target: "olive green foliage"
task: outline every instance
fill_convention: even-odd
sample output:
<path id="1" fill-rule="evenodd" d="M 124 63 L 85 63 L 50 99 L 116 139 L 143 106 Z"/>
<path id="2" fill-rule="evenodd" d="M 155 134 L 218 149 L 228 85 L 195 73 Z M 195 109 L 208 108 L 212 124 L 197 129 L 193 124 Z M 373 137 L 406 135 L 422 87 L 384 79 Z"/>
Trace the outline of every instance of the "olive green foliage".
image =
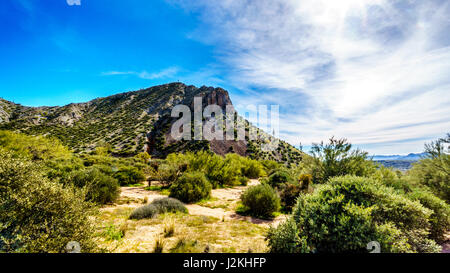
<path id="1" fill-rule="evenodd" d="M 281 167 L 281 163 L 280 165 L 278 162 L 271 160 L 261 160 L 260 162 L 262 165 L 266 174 L 269 175 L 271 175 L 273 172 Z"/>
<path id="2" fill-rule="evenodd" d="M 30 136 L 23 134 L 16 133 L 4 130 L 0 130 L 0 147 L 4 147 L 5 149 L 14 151 L 15 154 L 35 160 L 47 160 L 57 158 L 67 158 L 71 157 L 71 153 L 68 148 L 62 145 L 60 141 L 57 139 L 40 136 Z"/>
<path id="3" fill-rule="evenodd" d="M 301 247 L 306 245 L 306 242 L 302 242 L 299 236 L 299 230 L 296 223 L 291 216 L 286 221 L 282 223 L 276 228 L 270 227 L 266 238 L 269 248 L 269 252 L 274 253 L 290 253 L 307 252 L 306 249 L 302 251 Z"/>
<path id="4" fill-rule="evenodd" d="M 145 176 L 143 172 L 139 169 L 135 167 L 131 166 L 123 166 L 118 169 L 118 171 L 114 173 L 114 178 L 116 178 L 121 186 L 125 186 L 131 184 L 136 184 L 145 180 Z"/>
<path id="5" fill-rule="evenodd" d="M 313 191 L 312 182 L 312 176 L 308 174 L 303 174 L 299 175 L 297 181 L 293 180 L 290 173 L 285 171 L 283 172 L 289 174 L 288 178 L 285 183 L 280 183 L 276 184 L 280 195 L 281 205 L 283 211 L 287 212 L 291 212 L 292 208 L 296 203 L 297 198 L 302 194 L 310 193 Z M 277 175 L 277 172 L 273 173 Z M 270 176 L 269 179 L 270 182 Z"/>
<path id="6" fill-rule="evenodd" d="M 209 198 L 211 192 L 212 186 L 208 181 L 203 173 L 199 172 L 186 172 L 175 181 L 170 188 L 170 194 L 169 196 L 180 200 L 187 203 L 190 203 L 198 201 Z"/>
<path id="7" fill-rule="evenodd" d="M 71 172 L 68 176 L 64 177 L 62 180 L 63 183 L 73 185 L 77 187 L 86 189 L 86 200 L 94 202 L 100 204 L 105 204 L 114 202 L 118 198 L 120 194 L 120 187 L 118 181 L 114 178 L 102 172 L 96 167 L 90 167 L 80 170 Z"/>
<path id="8" fill-rule="evenodd" d="M 236 154 L 227 154 L 224 158 L 218 155 L 207 151 L 201 151 L 196 153 L 187 152 L 183 154 L 179 153 L 169 154 L 165 160 L 158 167 L 158 172 L 159 180 L 163 182 L 166 186 L 170 186 L 175 181 L 186 171 L 193 172 L 203 172 L 208 180 L 214 188 L 225 186 L 242 185 L 246 184 L 249 178 L 256 178 L 265 175 L 263 167 L 258 161 L 242 157 Z"/>
<path id="9" fill-rule="evenodd" d="M 284 169 L 281 169 L 276 171 L 270 175 L 267 181 L 268 184 L 275 188 L 278 187 L 279 187 L 286 183 L 290 183 L 294 182 L 294 180 L 292 176 L 288 171 Z"/>
<path id="10" fill-rule="evenodd" d="M 152 203 L 138 208 L 133 211 L 129 217 L 131 219 L 137 219 L 137 220 L 141 219 L 152 218 L 159 214 L 171 212 L 175 213 L 176 212 L 187 213 L 188 211 L 184 204 L 178 200 L 173 198 L 162 198 L 154 200 Z"/>
<path id="11" fill-rule="evenodd" d="M 379 182 L 385 185 L 393 188 L 399 193 L 412 200 L 418 201 L 425 207 L 433 211 L 430 217 L 431 230 L 430 231 L 430 238 L 438 242 L 443 242 L 445 233 L 450 228 L 450 205 L 435 195 L 433 193 L 430 188 L 418 182 L 415 178 L 408 175 L 400 175 L 396 172 L 388 168 L 380 167 L 372 177 Z"/>
<path id="12" fill-rule="evenodd" d="M 146 152 L 142 152 L 138 154 L 134 157 L 140 160 L 144 163 L 147 163 L 151 160 L 151 156 Z"/>
<path id="13" fill-rule="evenodd" d="M 280 198 L 282 210 L 286 212 L 290 212 L 295 204 L 298 197 L 304 192 L 299 184 L 292 184 L 288 183 L 290 184 L 286 184 L 281 188 L 280 193 Z"/>
<path id="14" fill-rule="evenodd" d="M 432 211 L 424 207 L 420 202 L 411 200 L 397 192 L 393 188 L 387 187 L 370 178 L 350 176 L 334 177 L 325 185 L 320 186 L 313 194 L 301 195 L 293 211 L 293 217 L 299 230 L 298 236 L 301 240 L 295 251 L 306 252 L 366 252 L 367 244 L 372 241 L 380 242 L 382 252 L 439 252 L 440 248 L 435 241 L 427 238 L 431 227 L 430 218 Z M 282 231 L 283 225 L 268 237 L 269 245 L 281 245 L 286 243 L 286 238 L 281 238 L 282 242 L 275 241 L 282 237 L 273 234 Z M 289 237 L 290 242 L 297 237 Z M 289 251 L 292 247 L 285 250 Z"/>
<path id="15" fill-rule="evenodd" d="M 336 139 L 332 137 L 327 144 L 322 143 L 312 145 L 311 152 L 314 158 L 311 172 L 313 176 L 314 183 L 325 183 L 328 179 L 332 177 L 345 175 L 370 176 L 376 169 L 374 163 L 368 160 L 367 159 L 367 153 L 359 150 L 352 150 L 352 145 L 345 139 Z"/>
<path id="16" fill-rule="evenodd" d="M 187 213 L 188 211 L 184 204 L 180 201 L 176 199 L 168 197 L 165 198 L 155 199 L 151 204 L 158 208 L 159 213 L 174 212 L 178 212 Z"/>
<path id="17" fill-rule="evenodd" d="M 135 220 L 151 218 L 155 217 L 158 213 L 158 209 L 153 205 L 152 204 L 148 204 L 148 205 L 143 206 L 135 209 L 130 215 L 129 218 L 132 219 L 137 219 Z"/>
<path id="18" fill-rule="evenodd" d="M 65 187 L 61 184 L 49 181 L 42 173 L 42 167 L 5 149 L 0 148 L 0 252 L 65 252 L 67 244 L 72 240 L 80 243 L 82 252 L 91 252 L 97 250 L 93 239 L 94 227 L 91 221 L 94 211 L 91 205 L 84 201 L 85 197 L 82 192 L 72 187 Z"/>
<path id="19" fill-rule="evenodd" d="M 432 194 L 431 192 L 419 189 L 417 189 L 407 195 L 408 198 L 419 201 L 423 206 L 433 211 L 432 212 L 429 218 L 430 225 L 431 225 L 429 237 L 439 243 L 445 242 L 445 233 L 449 231 L 450 227 L 450 206 L 446 202 Z"/>
<path id="20" fill-rule="evenodd" d="M 449 203 L 450 203 L 450 133 L 445 138 L 441 138 L 435 141 L 425 145 L 425 152 L 427 153 L 428 157 L 419 161 L 418 163 L 414 164 L 412 169 L 407 174 L 411 182 L 428 187 L 435 195 Z"/>
<path id="21" fill-rule="evenodd" d="M 261 185 L 252 186 L 247 189 L 241 196 L 241 200 L 243 205 L 248 209 L 249 213 L 257 217 L 261 217 L 265 218 L 269 217 L 273 217 L 273 213 L 279 211 L 280 207 L 280 199 L 278 195 L 274 189 L 270 185 L 266 184 L 259 184 Z"/>
<path id="22" fill-rule="evenodd" d="M 145 178 L 144 173 L 148 172 L 151 168 L 148 163 L 144 163 L 141 155 L 134 158 L 114 158 L 108 154 L 108 145 L 97 147 L 96 151 L 91 155 L 78 155 L 71 153 L 68 149 L 61 145 L 59 141 L 54 139 L 43 137 L 28 136 L 23 134 L 5 131 L 0 131 L 1 147 L 11 152 L 16 156 L 24 157 L 39 163 L 46 178 L 63 184 L 67 186 L 73 186 L 82 189 L 86 192 L 85 196 L 87 200 L 100 204 L 110 203 L 116 200 L 120 191 L 118 181 L 123 185 L 128 184 L 134 184 L 143 181 Z"/>

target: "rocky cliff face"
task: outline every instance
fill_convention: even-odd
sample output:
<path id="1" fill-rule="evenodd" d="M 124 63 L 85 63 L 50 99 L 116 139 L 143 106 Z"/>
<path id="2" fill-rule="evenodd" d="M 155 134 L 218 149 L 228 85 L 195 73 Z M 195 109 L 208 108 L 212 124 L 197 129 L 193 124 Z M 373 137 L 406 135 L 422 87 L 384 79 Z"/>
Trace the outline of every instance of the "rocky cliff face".
<path id="1" fill-rule="evenodd" d="M 10 118 L 11 111 L 10 108 L 10 103 L 2 99 L 0 99 L 0 123 L 7 122 L 9 122 Z"/>
<path id="2" fill-rule="evenodd" d="M 185 151 L 186 150 L 210 150 L 218 154 L 223 155 L 230 152 L 234 152 L 244 156 L 247 155 L 247 141 L 211 140 L 213 141 L 197 140 L 186 140 L 178 141 L 172 138 L 171 134 L 171 130 L 174 123 L 178 118 L 171 118 L 171 107 L 159 116 L 148 136 L 147 152 L 153 156 L 162 157 L 166 156 L 168 153 Z M 194 107 L 194 98 L 201 98 L 201 110 L 205 109 L 208 105 L 218 105 L 225 113 L 227 105 L 232 107 L 232 103 L 227 91 L 221 88 L 206 87 L 204 86 L 195 90 L 186 90 L 180 93 L 184 94 L 178 97 L 177 103 L 189 106 L 192 115 L 190 119 L 194 120 L 193 114 L 195 110 Z M 193 137 L 193 126 L 191 136 Z M 205 123 L 206 119 L 202 121 Z"/>
<path id="3" fill-rule="evenodd" d="M 189 106 L 194 112 L 194 97 L 202 97 L 202 109 L 211 104 L 217 104 L 225 111 L 226 105 L 232 105 L 228 92 L 224 89 L 203 86 L 199 88 L 178 82 L 153 87 L 136 91 L 122 93 L 103 98 L 98 98 L 85 103 L 70 104 L 62 107 L 25 107 L 0 99 L 0 129 L 12 130 L 34 135 L 50 135 L 58 138 L 76 152 L 88 152 L 99 146 L 109 145 L 115 155 L 129 156 L 146 150 L 155 157 L 163 157 L 169 153 L 190 150 L 210 150 L 221 155 L 232 152 L 259 158 L 275 159 L 281 161 L 299 160 L 302 153 L 282 141 L 279 150 L 268 153 L 260 151 L 258 142 L 245 140 L 237 141 L 214 140 L 190 141 L 175 141 L 170 135 L 171 126 L 178 118 L 171 118 L 171 110 L 175 105 L 182 104 Z"/>

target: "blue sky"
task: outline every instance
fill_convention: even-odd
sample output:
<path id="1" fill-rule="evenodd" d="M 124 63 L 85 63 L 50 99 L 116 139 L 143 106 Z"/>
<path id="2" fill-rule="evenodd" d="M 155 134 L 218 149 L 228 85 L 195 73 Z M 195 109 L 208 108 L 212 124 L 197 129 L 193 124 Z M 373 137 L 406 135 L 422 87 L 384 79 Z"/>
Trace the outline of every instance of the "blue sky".
<path id="1" fill-rule="evenodd" d="M 81 0 L 81 5 L 68 5 L 66 0 L 2 0 L 0 4 L 0 97 L 25 105 L 62 105 L 72 102 L 83 102 L 93 98 L 179 80 L 187 84 L 219 86 L 229 90 L 234 105 L 259 104 L 280 104 L 280 137 L 295 145 L 302 141 L 304 146 L 334 136 L 347 138 L 356 145 L 372 153 L 383 154 L 402 154 L 421 151 L 424 143 L 442 136 L 450 130 L 450 117 L 450 1 L 324 0 L 254 0 L 199 0 L 195 1 L 161 0 L 144 1 L 94 0 Z"/>

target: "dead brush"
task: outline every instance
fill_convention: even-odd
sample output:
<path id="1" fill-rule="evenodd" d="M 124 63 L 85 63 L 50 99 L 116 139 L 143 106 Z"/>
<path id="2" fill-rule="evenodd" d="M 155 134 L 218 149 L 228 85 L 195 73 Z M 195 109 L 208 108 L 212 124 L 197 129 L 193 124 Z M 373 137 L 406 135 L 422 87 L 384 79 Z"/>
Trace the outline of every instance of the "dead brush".
<path id="1" fill-rule="evenodd" d="M 153 252 L 156 253 L 163 253 L 165 246 L 165 242 L 163 237 L 158 237 L 155 243 L 155 246 Z"/>
<path id="2" fill-rule="evenodd" d="M 170 237 L 172 237 L 175 233 L 175 222 L 172 220 L 164 224 L 164 231 L 163 229 L 164 236 L 165 238 Z"/>

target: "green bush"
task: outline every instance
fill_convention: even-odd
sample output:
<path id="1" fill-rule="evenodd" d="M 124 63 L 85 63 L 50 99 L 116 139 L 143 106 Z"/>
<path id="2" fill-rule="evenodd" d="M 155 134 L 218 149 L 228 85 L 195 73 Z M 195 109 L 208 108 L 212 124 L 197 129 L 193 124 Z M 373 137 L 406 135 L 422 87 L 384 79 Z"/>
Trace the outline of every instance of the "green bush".
<path id="1" fill-rule="evenodd" d="M 439 252 L 439 247 L 433 240 L 427 239 L 430 227 L 429 218 L 432 212 L 416 201 L 412 201 L 393 189 L 384 186 L 372 179 L 350 176 L 331 178 L 329 183 L 318 188 L 313 194 L 301 195 L 293 211 L 293 218 L 299 228 L 300 245 L 297 246 L 296 251 L 311 252 L 367 252 L 367 244 L 372 241 L 380 242 L 382 252 Z"/>
<path id="2" fill-rule="evenodd" d="M 180 200 L 184 202 L 189 203 L 195 202 L 204 199 L 209 198 L 211 192 L 212 186 L 208 181 L 203 173 L 199 172 L 186 172 L 175 182 L 174 182 L 170 188 L 170 194 L 169 196 Z"/>
<path id="3" fill-rule="evenodd" d="M 248 178 L 252 179 L 256 179 L 264 175 L 265 174 L 263 165 L 259 162 L 256 160 L 249 159 L 244 157 L 243 156 L 241 160 L 242 168 L 241 166 L 242 175 Z"/>
<path id="4" fill-rule="evenodd" d="M 65 178 L 61 181 L 66 184 L 71 184 L 79 188 L 84 188 L 86 191 L 86 197 L 87 201 L 91 201 L 100 204 L 105 204 L 114 202 L 118 198 L 120 194 L 120 187 L 117 180 L 103 173 L 95 167 L 91 167 L 89 168 L 72 172 Z"/>
<path id="5" fill-rule="evenodd" d="M 114 174 L 114 178 L 116 178 L 121 186 L 140 183 L 141 182 L 145 180 L 145 176 L 143 172 L 137 168 L 132 166 L 123 166 L 119 168 L 119 170 Z"/>
<path id="6" fill-rule="evenodd" d="M 185 207 L 183 203 L 176 199 L 170 198 L 159 198 L 161 199 L 156 199 L 151 203 L 147 205 L 138 208 L 133 211 L 129 217 L 131 219 L 137 219 L 137 220 L 141 219 L 152 218 L 159 214 L 171 212 L 178 212 L 187 213 L 188 211 L 186 207 Z"/>
<path id="7" fill-rule="evenodd" d="M 243 205 L 248 208 L 250 213 L 255 216 L 260 217 L 272 217 L 274 212 L 279 211 L 280 207 L 280 199 L 277 194 L 273 188 L 266 184 L 259 184 L 261 185 L 252 186 L 247 189 L 241 196 L 241 200 Z"/>
<path id="8" fill-rule="evenodd" d="M 450 133 L 445 137 L 437 140 L 425 145 L 425 151 L 428 157 L 421 160 L 413 166 L 413 167 L 407 174 L 410 180 L 418 184 L 428 187 L 435 195 L 444 200 L 450 205 Z"/>
<path id="9" fill-rule="evenodd" d="M 312 175 L 308 174 L 301 174 L 298 179 L 299 184 L 301 188 L 304 192 L 308 192 L 312 191 Z"/>
<path id="10" fill-rule="evenodd" d="M 419 183 L 412 182 L 410 176 L 406 176 L 399 178 L 395 172 L 382 166 L 373 176 L 376 180 L 387 186 L 394 188 L 400 193 L 404 195 L 411 200 L 418 201 L 425 207 L 433 211 L 429 219 L 431 225 L 430 238 L 438 242 L 442 242 L 444 239 L 445 233 L 450 225 L 450 206 L 443 200 L 434 195 L 428 187 Z"/>
<path id="11" fill-rule="evenodd" d="M 407 177 L 410 181 L 412 183 L 425 186 L 429 188 L 435 195 L 444 200 L 448 203 L 450 203 L 450 155 L 444 154 L 438 157 L 434 158 L 429 158 L 423 159 L 413 165 L 412 169 L 407 172 Z"/>
<path id="12" fill-rule="evenodd" d="M 171 154 L 166 158 L 165 163 L 159 166 L 158 171 L 160 176 L 159 180 L 166 184 L 168 186 L 178 179 L 184 172 L 200 172 L 204 173 L 206 177 L 213 187 L 242 185 L 249 181 L 243 178 L 257 178 L 264 175 L 263 166 L 257 161 L 245 158 L 238 155 L 230 153 L 223 157 L 208 151 L 201 151 L 196 153 L 188 152 L 184 154 L 178 153 Z"/>
<path id="13" fill-rule="evenodd" d="M 430 238 L 440 243 L 445 242 L 445 233 L 449 230 L 450 226 L 450 206 L 444 201 L 435 196 L 429 192 L 422 190 L 415 190 L 407 195 L 410 199 L 419 201 L 423 206 L 433 211 L 429 218 L 431 226 L 430 233 Z"/>
<path id="14" fill-rule="evenodd" d="M 151 218 L 155 217 L 158 213 L 158 208 L 152 204 L 150 204 L 135 209 L 131 214 L 129 217 L 129 219 L 134 219 L 138 220 L 142 219 Z"/>
<path id="15" fill-rule="evenodd" d="M 57 158 L 63 158 L 67 159 L 73 156 L 67 147 L 64 146 L 58 139 L 41 136 L 31 136 L 20 133 L 13 132 L 4 130 L 0 130 L 0 147 L 3 147 L 17 155 L 28 158 L 34 160 L 49 160 Z"/>
<path id="16" fill-rule="evenodd" d="M 65 252 L 67 244 L 72 240 L 80 243 L 82 252 L 91 252 L 97 249 L 93 236 L 95 230 L 91 219 L 95 212 L 90 204 L 84 201 L 85 197 L 80 191 L 70 187 L 65 187 L 61 184 L 52 182 L 42 175 L 42 166 L 22 158 L 16 158 L 8 151 L 0 149 L 0 252 Z"/>
<path id="17" fill-rule="evenodd" d="M 280 196 L 281 206 L 285 212 L 290 212 L 295 204 L 297 199 L 303 191 L 301 186 L 296 184 L 285 184 L 287 185 L 283 186 L 281 191 L 280 192 Z"/>
<path id="18" fill-rule="evenodd" d="M 314 183 L 323 183 L 327 182 L 329 178 L 339 176 L 350 175 L 363 176 L 367 177 L 374 173 L 376 169 L 375 164 L 370 160 L 368 160 L 367 153 L 359 150 L 352 150 L 352 145 L 345 139 L 336 139 L 332 137 L 327 144 L 322 143 L 318 144 L 313 144 L 311 151 L 313 155 L 313 161 L 312 159 L 310 170 L 314 177 L 313 176 Z"/>
<path id="19" fill-rule="evenodd" d="M 280 168 L 280 164 L 278 162 L 271 160 L 264 160 L 260 162 L 263 166 L 264 170 L 266 174 L 266 175 L 270 175 L 275 171 Z"/>
<path id="20" fill-rule="evenodd" d="M 168 197 L 166 198 L 155 199 L 151 204 L 158 208 L 158 212 L 160 213 L 173 212 L 178 212 L 187 213 L 188 211 L 184 204 L 182 202 L 178 200 L 173 198 Z"/>
<path id="21" fill-rule="evenodd" d="M 276 171 L 271 175 L 269 176 L 268 181 L 267 181 L 269 185 L 275 188 L 279 187 L 283 184 L 290 182 L 293 182 L 293 180 L 289 172 L 281 169 L 281 170 Z"/>
<path id="22" fill-rule="evenodd" d="M 269 229 L 266 239 L 268 241 L 269 251 L 272 253 L 289 253 L 308 252 L 298 248 L 305 245 L 305 243 L 302 243 L 299 237 L 299 230 L 295 222 L 291 216 L 284 222 L 279 224 L 278 228 L 273 228 L 272 225 Z"/>

